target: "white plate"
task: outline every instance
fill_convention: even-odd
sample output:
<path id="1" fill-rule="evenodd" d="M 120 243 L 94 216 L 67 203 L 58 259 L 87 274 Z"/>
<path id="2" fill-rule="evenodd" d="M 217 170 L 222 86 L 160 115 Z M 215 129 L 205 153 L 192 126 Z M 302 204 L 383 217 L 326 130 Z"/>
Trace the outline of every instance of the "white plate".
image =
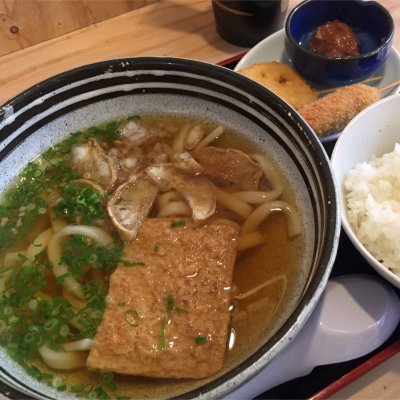
<path id="1" fill-rule="evenodd" d="M 285 33 L 283 28 L 263 40 L 256 45 L 245 54 L 236 66 L 234 70 L 237 72 L 241 69 L 248 67 L 256 63 L 271 61 L 279 61 L 283 63 L 289 64 L 291 63 L 285 52 L 284 43 Z M 393 47 L 385 64 L 374 73 L 374 76 L 381 76 L 384 78 L 376 83 L 371 83 L 371 85 L 378 85 L 382 87 L 394 82 L 400 80 L 400 56 L 398 51 Z M 384 97 L 400 92 L 400 84 L 399 84 L 384 93 Z M 337 139 L 339 133 L 328 135 L 321 138 L 321 141 L 324 142 Z"/>

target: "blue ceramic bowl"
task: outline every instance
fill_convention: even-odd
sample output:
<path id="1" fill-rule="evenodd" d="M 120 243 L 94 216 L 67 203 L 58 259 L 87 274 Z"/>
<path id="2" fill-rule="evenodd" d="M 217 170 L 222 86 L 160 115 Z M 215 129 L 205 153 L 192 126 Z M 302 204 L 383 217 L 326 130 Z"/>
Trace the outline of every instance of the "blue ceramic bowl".
<path id="1" fill-rule="evenodd" d="M 331 86 L 340 86 L 360 82 L 373 74 L 386 61 L 391 49 L 394 32 L 394 22 L 388 11 L 377 2 L 373 1 L 349 0 L 342 1 L 306 0 L 293 9 L 286 20 L 285 29 L 285 49 L 289 58 L 298 72 L 305 78 L 314 83 Z M 338 58 L 328 57 L 306 49 L 308 42 L 314 30 L 321 25 L 336 19 L 349 25 L 358 38 L 360 45 L 360 56 Z"/>

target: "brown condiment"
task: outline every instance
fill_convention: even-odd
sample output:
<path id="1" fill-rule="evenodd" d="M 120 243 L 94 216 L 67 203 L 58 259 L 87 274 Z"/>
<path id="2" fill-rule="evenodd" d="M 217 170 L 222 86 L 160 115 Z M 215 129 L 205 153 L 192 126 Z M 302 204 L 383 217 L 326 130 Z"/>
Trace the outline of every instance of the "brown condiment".
<path id="1" fill-rule="evenodd" d="M 307 47 L 310 50 L 328 57 L 345 57 L 356 56 L 360 54 L 359 47 L 359 42 L 356 35 L 347 24 L 337 20 L 330 21 L 316 28 L 309 41 Z"/>

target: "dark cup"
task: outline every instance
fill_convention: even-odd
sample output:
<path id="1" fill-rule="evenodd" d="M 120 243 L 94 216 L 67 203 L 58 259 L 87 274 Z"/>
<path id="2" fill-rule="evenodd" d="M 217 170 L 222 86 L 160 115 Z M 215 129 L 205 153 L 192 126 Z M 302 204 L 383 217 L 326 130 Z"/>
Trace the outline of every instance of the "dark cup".
<path id="1" fill-rule="evenodd" d="M 272 33 L 282 28 L 286 13 L 288 4 L 288 0 L 212 0 L 213 9 L 217 31 L 224 40 L 236 45 L 246 47 L 251 47 Z"/>

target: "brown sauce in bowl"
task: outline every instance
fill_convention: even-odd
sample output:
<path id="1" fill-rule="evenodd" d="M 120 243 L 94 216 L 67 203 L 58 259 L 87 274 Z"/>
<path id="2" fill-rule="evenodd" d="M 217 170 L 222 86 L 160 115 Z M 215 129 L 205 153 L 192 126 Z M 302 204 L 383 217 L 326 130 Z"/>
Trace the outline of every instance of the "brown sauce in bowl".
<path id="1" fill-rule="evenodd" d="M 333 21 L 330 21 L 316 28 L 309 41 L 307 47 L 307 49 L 325 56 L 338 58 L 339 57 L 348 57 L 360 55 L 359 46 L 359 42 L 356 35 L 347 24 L 337 20 Z"/>

